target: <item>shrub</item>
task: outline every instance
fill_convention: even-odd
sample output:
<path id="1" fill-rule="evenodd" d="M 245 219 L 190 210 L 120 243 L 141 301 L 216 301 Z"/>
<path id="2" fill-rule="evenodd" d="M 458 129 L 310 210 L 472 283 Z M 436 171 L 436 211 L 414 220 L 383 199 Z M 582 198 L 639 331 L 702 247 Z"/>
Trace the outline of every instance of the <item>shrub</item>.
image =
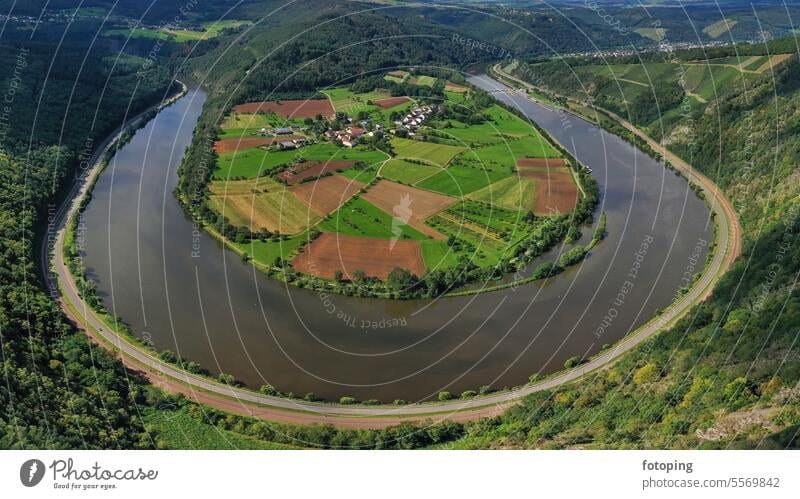
<path id="1" fill-rule="evenodd" d="M 564 366 L 567 369 L 571 369 L 578 366 L 583 363 L 583 357 L 581 356 L 573 356 L 565 361 Z"/>
<path id="2" fill-rule="evenodd" d="M 441 401 L 445 401 L 450 400 L 453 398 L 452 394 L 448 391 L 440 391 L 438 395 L 438 400 Z"/>
<path id="3" fill-rule="evenodd" d="M 473 390 L 467 390 L 463 392 L 462 391 L 461 398 L 463 399 L 467 399 L 475 397 L 477 394 L 477 392 Z"/>
<path id="4" fill-rule="evenodd" d="M 357 403 L 357 401 L 354 397 L 346 396 L 342 396 L 339 401 L 340 404 L 345 405 L 351 405 Z"/>
<path id="5" fill-rule="evenodd" d="M 656 381 L 658 379 L 659 375 L 657 367 L 654 363 L 648 363 L 643 366 L 635 371 L 633 378 L 634 383 L 637 385 L 641 385 L 652 382 Z"/>

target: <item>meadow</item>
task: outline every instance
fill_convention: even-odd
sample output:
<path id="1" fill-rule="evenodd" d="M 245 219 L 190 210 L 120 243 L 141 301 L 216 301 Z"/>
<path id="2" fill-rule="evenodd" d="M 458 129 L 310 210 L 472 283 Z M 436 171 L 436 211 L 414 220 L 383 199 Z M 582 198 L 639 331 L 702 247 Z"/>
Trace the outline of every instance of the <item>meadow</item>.
<path id="1" fill-rule="evenodd" d="M 445 166 L 458 154 L 464 151 L 466 148 L 435 143 L 399 138 L 393 138 L 391 142 L 398 159 L 411 159 L 424 161 L 435 166 Z"/>
<path id="2" fill-rule="evenodd" d="M 427 239 L 426 235 L 403 223 L 367 201 L 363 199 L 356 197 L 343 205 L 329 217 L 318 224 L 318 229 L 329 232 L 354 236 L 372 237 L 388 239 Z"/>

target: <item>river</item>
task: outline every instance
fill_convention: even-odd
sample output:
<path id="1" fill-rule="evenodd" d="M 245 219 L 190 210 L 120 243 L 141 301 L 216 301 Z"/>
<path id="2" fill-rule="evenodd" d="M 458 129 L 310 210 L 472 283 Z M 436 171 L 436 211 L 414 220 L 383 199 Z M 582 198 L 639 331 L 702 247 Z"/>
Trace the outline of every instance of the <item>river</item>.
<path id="1" fill-rule="evenodd" d="M 566 358 L 594 353 L 624 336 L 670 303 L 692 268 L 701 269 L 714 234 L 709 210 L 683 180 L 622 140 L 577 117 L 555 111 L 509 91 L 494 95 L 517 107 L 542 126 L 594 172 L 602 192 L 601 209 L 606 211 L 609 237 L 591 251 L 584 263 L 548 281 L 480 295 L 433 300 L 399 301 L 353 298 L 301 290 L 270 279 L 191 224 L 173 195 L 179 164 L 205 100 L 204 92 L 196 88 L 139 130 L 100 176 L 84 216 L 84 261 L 106 307 L 159 350 L 169 349 L 215 373 L 227 372 L 254 389 L 266 383 L 301 396 L 309 392 L 331 400 L 344 395 L 384 401 L 428 399 L 445 390 L 455 393 L 488 385 L 498 388 L 522 384 L 534 373 L 546 374 L 561 369 Z M 472 83 L 487 89 L 506 89 L 502 84 L 483 76 L 471 78 Z M 545 257 L 553 259 L 563 248 L 558 248 Z"/>

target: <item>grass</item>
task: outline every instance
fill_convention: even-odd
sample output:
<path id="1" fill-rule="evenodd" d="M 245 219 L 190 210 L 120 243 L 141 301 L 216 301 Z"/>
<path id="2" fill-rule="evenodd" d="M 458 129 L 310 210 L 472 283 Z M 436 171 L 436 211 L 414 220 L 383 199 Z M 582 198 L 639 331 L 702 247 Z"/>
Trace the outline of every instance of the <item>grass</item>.
<path id="1" fill-rule="evenodd" d="M 455 164 L 435 175 L 417 184 L 417 187 L 457 197 L 465 195 L 472 192 L 486 187 L 492 183 L 512 174 L 510 169 L 506 169 L 492 170 Z"/>
<path id="2" fill-rule="evenodd" d="M 391 159 L 380 170 L 381 177 L 407 184 L 413 184 L 428 177 L 432 176 L 441 171 L 441 168 L 425 164 L 419 164 L 413 163 L 403 160 Z"/>
<path id="3" fill-rule="evenodd" d="M 411 81 L 413 84 L 423 86 L 433 86 L 436 81 L 436 78 L 431 76 L 425 75 L 414 76 Z"/>
<path id="4" fill-rule="evenodd" d="M 397 159 L 415 159 L 424 161 L 437 166 L 445 166 L 458 154 L 466 148 L 447 145 L 399 138 L 395 138 L 391 140 Z"/>
<path id="5" fill-rule="evenodd" d="M 366 184 L 370 183 L 376 176 L 380 167 L 380 163 L 370 165 L 368 168 L 363 169 L 355 168 L 350 168 L 339 173 L 341 175 L 347 178 Z"/>
<path id="6" fill-rule="evenodd" d="M 526 211 L 533 210 L 536 198 L 536 184 L 533 179 L 524 177 L 513 176 L 498 181 L 484 188 L 469 194 L 470 199 L 483 202 L 511 210 L 521 211 Z"/>
<path id="7" fill-rule="evenodd" d="M 296 253 L 297 249 L 304 245 L 308 240 L 308 233 L 304 232 L 285 240 L 267 241 L 254 240 L 247 243 L 232 243 L 238 250 L 248 255 L 255 261 L 264 265 L 272 265 L 278 257 L 287 260 L 291 259 Z"/>
<path id="8" fill-rule="evenodd" d="M 362 198 L 356 197 L 346 203 L 330 216 L 321 222 L 318 226 L 321 230 L 346 235 L 382 238 L 387 239 L 395 237 L 402 239 L 427 239 L 427 236 L 413 228 L 395 219 L 390 215 Z"/>
<path id="9" fill-rule="evenodd" d="M 474 147 L 480 145 L 501 143 L 505 138 L 517 138 L 528 135 L 539 137 L 538 133 L 529 123 L 500 107 L 495 105 L 488 109 L 485 113 L 490 120 L 484 123 L 472 125 L 453 120 L 445 121 L 439 124 L 438 131 Z"/>
<path id="10" fill-rule="evenodd" d="M 188 414 L 185 410 L 171 411 L 152 410 L 144 416 L 144 420 L 149 432 L 155 436 L 156 447 L 163 449 L 190 449 L 194 450 L 209 449 L 218 449 L 233 450 L 237 449 L 256 450 L 272 450 L 291 449 L 296 448 L 289 445 L 276 443 L 254 439 L 241 434 L 218 428 L 200 421 Z"/>
<path id="11" fill-rule="evenodd" d="M 477 265 L 482 266 L 493 266 L 498 263 L 509 247 L 505 242 L 497 241 L 474 229 L 456 220 L 448 219 L 439 214 L 429 219 L 428 224 L 435 228 L 440 232 L 448 236 L 452 236 L 467 244 L 454 257 L 459 258 L 462 256 L 466 256 Z"/>
<path id="12" fill-rule="evenodd" d="M 420 241 L 420 244 L 424 262 L 428 271 L 435 270 L 443 270 L 457 266 L 460 260 L 459 255 L 448 246 L 446 241 L 436 240 L 431 239 Z"/>

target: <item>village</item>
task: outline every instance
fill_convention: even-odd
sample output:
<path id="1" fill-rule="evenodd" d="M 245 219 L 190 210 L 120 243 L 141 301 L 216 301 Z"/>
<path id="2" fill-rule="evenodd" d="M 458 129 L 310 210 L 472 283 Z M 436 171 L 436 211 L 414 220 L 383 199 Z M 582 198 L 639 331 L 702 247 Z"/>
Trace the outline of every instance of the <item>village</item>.
<path id="1" fill-rule="evenodd" d="M 348 116 L 343 119 L 350 125 L 340 128 L 330 128 L 321 134 L 324 139 L 348 148 L 354 148 L 364 136 L 373 137 L 378 133 L 387 131 L 382 123 L 377 123 L 369 118 L 358 120 Z M 437 112 L 438 106 L 434 104 L 415 107 L 411 109 L 400 119 L 393 121 L 394 127 L 388 129 L 388 133 L 401 137 L 413 138 L 417 136 L 417 130 Z M 285 137 L 285 140 L 276 140 L 273 144 L 274 150 L 285 150 L 298 149 L 314 142 L 306 137 L 299 137 L 294 134 L 306 132 L 308 128 L 303 126 L 293 125 L 269 129 L 265 127 L 260 128 L 258 134 L 262 137 Z M 329 124 L 337 124 L 336 120 L 328 119 Z"/>

